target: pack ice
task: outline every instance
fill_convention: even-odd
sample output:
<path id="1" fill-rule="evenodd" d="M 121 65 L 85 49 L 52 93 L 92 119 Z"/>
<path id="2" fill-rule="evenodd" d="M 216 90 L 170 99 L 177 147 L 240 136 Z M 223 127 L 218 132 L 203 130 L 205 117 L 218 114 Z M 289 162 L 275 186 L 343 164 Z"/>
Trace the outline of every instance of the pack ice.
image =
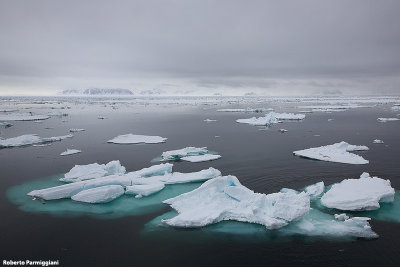
<path id="1" fill-rule="evenodd" d="M 365 146 L 352 145 L 343 141 L 341 142 L 330 145 L 312 148 L 297 151 L 293 151 L 294 155 L 302 157 L 324 161 L 343 163 L 352 164 L 368 164 L 369 161 L 358 155 L 349 152 L 354 151 L 360 151 L 369 150 L 369 148 Z"/>
<path id="2" fill-rule="evenodd" d="M 167 151 L 162 153 L 161 157 L 163 161 L 172 160 L 182 160 L 192 162 L 198 162 L 209 161 L 221 158 L 221 156 L 220 155 L 210 154 L 210 153 L 207 149 L 207 147 L 195 148 L 197 147 L 186 147 L 186 148 L 175 150 Z"/>
<path id="3" fill-rule="evenodd" d="M 0 120 L 3 121 L 32 121 L 49 119 L 51 117 L 47 115 L 35 115 L 31 113 L 11 113 L 13 114 L 8 114 L 0 115 Z"/>
<path id="4" fill-rule="evenodd" d="M 108 202 L 122 195 L 121 189 L 128 194 L 138 195 L 138 197 L 145 196 L 163 189 L 160 185 L 182 183 L 186 183 L 202 181 L 220 176 L 221 174 L 218 170 L 211 168 L 197 172 L 189 173 L 172 173 L 172 164 L 167 163 L 149 167 L 136 171 L 123 174 L 116 174 L 85 180 L 81 176 L 74 182 L 49 188 L 31 191 L 26 195 L 43 200 L 53 200 L 65 198 L 70 198 L 76 201 L 91 203 L 103 203 Z M 90 175 L 102 175 L 103 172 L 96 166 L 85 165 L 89 169 L 95 169 L 99 172 Z M 73 172 L 87 174 L 87 171 L 77 167 Z M 112 166 L 117 166 L 118 161 L 112 161 Z"/>
<path id="5" fill-rule="evenodd" d="M 15 147 L 32 145 L 37 144 L 42 144 L 47 143 L 64 140 L 64 139 L 68 138 L 72 138 L 73 136 L 72 134 L 63 136 L 59 136 L 46 138 L 39 137 L 38 135 L 34 134 L 29 134 L 27 135 L 22 135 L 17 137 L 5 139 L 0 139 L 0 148 Z"/>
<path id="6" fill-rule="evenodd" d="M 343 210 L 355 211 L 364 210 L 374 210 L 380 208 L 379 202 L 393 202 L 395 192 L 391 185 L 390 181 L 375 177 L 371 177 L 368 173 L 364 172 L 359 179 L 346 179 L 339 183 L 333 185 L 321 198 L 321 203 L 328 208 L 333 208 Z"/>
<path id="7" fill-rule="evenodd" d="M 166 141 L 168 139 L 158 136 L 154 136 L 138 135 L 130 134 L 126 134 L 124 135 L 120 135 L 106 142 L 109 142 L 107 143 L 124 144 L 137 144 L 142 143 L 151 144 L 162 143 Z"/>
<path id="8" fill-rule="evenodd" d="M 306 193 L 282 192 L 267 195 L 254 192 L 240 184 L 239 180 L 233 176 L 222 176 L 207 181 L 198 188 L 192 191 L 164 201 L 177 211 L 180 214 L 164 221 L 167 225 L 179 227 L 200 227 L 226 220 L 233 220 L 264 225 L 268 229 L 275 229 L 283 227 L 292 221 L 297 220 L 307 214 L 310 208 L 310 198 Z"/>
<path id="9" fill-rule="evenodd" d="M 254 117 L 247 119 L 237 119 L 235 122 L 248 124 L 256 126 L 263 126 L 267 125 L 267 126 L 275 123 L 279 123 L 280 120 L 303 120 L 306 116 L 303 114 L 283 113 L 279 113 L 271 112 L 262 117 Z"/>

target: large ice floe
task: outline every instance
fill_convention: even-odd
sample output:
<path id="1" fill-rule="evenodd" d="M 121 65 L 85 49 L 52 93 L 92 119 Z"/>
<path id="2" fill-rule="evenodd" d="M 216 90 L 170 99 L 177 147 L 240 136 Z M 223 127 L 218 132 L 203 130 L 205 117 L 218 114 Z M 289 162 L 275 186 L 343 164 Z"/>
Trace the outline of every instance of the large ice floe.
<path id="1" fill-rule="evenodd" d="M 28 193 L 29 196 L 43 200 L 53 200 L 67 198 L 72 198 L 73 200 L 94 203 L 102 203 L 115 198 L 114 196 L 119 194 L 119 190 L 114 187 L 100 188 L 102 187 L 114 185 L 122 186 L 124 190 L 129 186 L 139 185 L 170 184 L 195 182 L 202 181 L 220 176 L 221 173 L 217 170 L 212 168 L 192 173 L 172 173 L 172 164 L 167 163 L 154 166 L 134 172 L 123 174 L 119 171 L 125 170 L 120 168 L 119 161 L 113 161 L 109 163 L 114 173 L 117 172 L 117 174 L 109 175 L 103 174 L 108 165 L 86 165 L 86 168 L 81 166 L 75 167 L 66 175 L 62 181 L 72 181 L 67 179 L 71 176 L 76 176 L 83 173 L 88 176 L 78 176 L 79 180 L 75 179 L 72 183 L 39 190 L 34 190 Z M 97 173 L 94 172 L 89 175 L 87 169 L 94 170 L 95 168 Z M 104 175 L 101 177 L 90 179 L 93 175 Z M 132 194 L 132 188 L 128 188 L 128 192 Z M 73 197 L 79 193 L 78 197 Z M 91 190 L 88 192 L 84 191 Z M 99 166 L 104 168 L 99 168 Z"/>
<path id="2" fill-rule="evenodd" d="M 367 173 L 364 172 L 359 179 L 346 179 L 339 183 L 333 185 L 321 198 L 321 203 L 328 208 L 333 208 L 343 210 L 355 211 L 364 210 L 373 210 L 381 208 L 379 202 L 393 202 L 395 193 L 394 188 L 392 188 L 389 180 L 385 180 L 377 177 L 372 177 Z"/>
<path id="3" fill-rule="evenodd" d="M 150 136 L 142 135 L 126 134 L 124 135 L 120 135 L 106 142 L 109 142 L 107 143 L 124 144 L 138 144 L 142 143 L 151 144 L 162 143 L 166 141 L 168 139 L 158 136 Z"/>
<path id="4" fill-rule="evenodd" d="M 54 142 L 63 140 L 67 138 L 71 138 L 74 136 L 71 134 L 63 136 L 59 136 L 46 138 L 39 137 L 38 135 L 34 134 L 29 134 L 27 135 L 23 135 L 16 137 L 5 139 L 0 139 L 0 148 L 7 148 L 14 147 L 27 146 L 37 144 L 42 144 Z"/>
<path id="5" fill-rule="evenodd" d="M 197 147 L 186 147 L 186 148 L 175 150 L 167 151 L 162 153 L 161 158 L 162 161 L 175 160 L 182 160 L 192 162 L 199 162 L 215 160 L 221 158 L 221 156 L 216 154 L 212 154 L 207 148 L 208 147 L 195 148 Z"/>
<path id="6" fill-rule="evenodd" d="M 303 120 L 306 116 L 303 114 L 283 113 L 279 113 L 271 112 L 262 117 L 254 117 L 246 119 L 237 119 L 235 122 L 248 124 L 256 126 L 267 126 L 275 123 L 279 123 L 282 120 Z"/>
<path id="7" fill-rule="evenodd" d="M 343 163 L 352 164 L 368 164 L 369 161 L 358 155 L 349 152 L 356 151 L 364 151 L 370 149 L 366 146 L 362 146 L 352 145 L 343 141 L 341 142 L 330 145 L 312 148 L 297 151 L 293 151 L 294 155 L 302 157 L 324 161 Z"/>
<path id="8" fill-rule="evenodd" d="M 31 113 L 10 113 L 12 114 L 8 114 L 0 115 L 0 121 L 32 121 L 49 119 L 51 117 L 47 115 L 35 115 Z"/>
<path id="9" fill-rule="evenodd" d="M 170 226 L 183 227 L 200 227 L 226 220 L 233 220 L 245 222 L 255 223 L 263 225 L 268 229 L 275 229 L 280 228 L 286 225 L 291 221 L 299 219 L 309 212 L 310 206 L 310 201 L 309 196 L 305 193 L 298 194 L 290 192 L 286 193 L 262 194 L 254 192 L 240 184 L 239 180 L 233 176 L 222 176 L 203 183 L 199 188 L 171 199 L 165 200 L 164 203 L 168 204 L 180 214 L 164 222 Z"/>

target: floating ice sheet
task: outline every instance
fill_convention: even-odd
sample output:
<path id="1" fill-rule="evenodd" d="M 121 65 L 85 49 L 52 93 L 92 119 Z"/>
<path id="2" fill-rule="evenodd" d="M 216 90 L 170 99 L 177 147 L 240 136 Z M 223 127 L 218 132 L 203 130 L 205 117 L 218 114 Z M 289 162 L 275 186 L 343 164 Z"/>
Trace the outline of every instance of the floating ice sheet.
<path id="1" fill-rule="evenodd" d="M 124 144 L 138 144 L 142 143 L 151 144 L 162 143 L 166 141 L 168 139 L 158 136 L 152 136 L 140 135 L 128 134 L 124 134 L 126 135 L 121 135 L 114 138 L 106 142 L 109 142 L 107 143 Z"/>
<path id="2" fill-rule="evenodd" d="M 35 115 L 31 113 L 10 113 L 12 114 L 8 114 L 0 115 L 0 121 L 30 121 L 45 120 L 50 118 L 50 116 L 46 115 Z"/>
<path id="3" fill-rule="evenodd" d="M 306 116 L 303 114 L 283 113 L 279 113 L 271 112 L 262 117 L 254 117 L 247 119 L 237 119 L 235 122 L 248 124 L 256 126 L 263 126 L 267 125 L 267 126 L 272 124 L 277 123 L 281 120 L 303 120 Z"/>
<path id="4" fill-rule="evenodd" d="M 5 139 L 0 139 L 0 148 L 17 147 L 21 146 L 25 146 L 37 144 L 41 144 L 59 141 L 63 140 L 67 138 L 72 138 L 73 136 L 72 134 L 63 136 L 59 136 L 46 138 L 39 137 L 38 135 L 33 134 L 29 134 L 27 135 L 22 135 L 17 137 Z"/>
<path id="5" fill-rule="evenodd" d="M 61 153 L 60 155 L 63 156 L 75 154 L 83 152 L 81 150 L 73 149 L 67 149 L 67 150 Z"/>
<path id="6" fill-rule="evenodd" d="M 377 121 L 380 122 L 386 122 L 395 121 L 399 121 L 400 119 L 398 118 L 378 118 Z"/>
<path id="7" fill-rule="evenodd" d="M 126 170 L 125 167 L 121 166 L 120 162 L 117 160 L 108 162 L 107 164 L 100 164 L 96 163 L 84 165 L 75 165 L 69 172 L 65 174 L 63 178 L 60 179 L 60 181 L 65 182 L 75 182 L 93 179 L 98 178 L 105 176 L 112 175 L 120 175 L 125 174 Z"/>
<path id="8" fill-rule="evenodd" d="M 369 148 L 365 146 L 360 146 L 352 145 L 343 141 L 341 142 L 330 145 L 312 148 L 297 151 L 293 151 L 294 155 L 302 157 L 324 161 L 343 163 L 352 164 L 368 164 L 369 161 L 358 155 L 349 152 L 356 151 L 360 151 L 369 150 Z"/>
<path id="9" fill-rule="evenodd" d="M 379 202 L 392 202 L 394 199 L 395 192 L 391 185 L 390 181 L 376 177 L 372 177 L 367 173 L 363 173 L 359 179 L 346 179 L 339 183 L 333 185 L 321 198 L 321 203 L 328 208 L 333 208 L 343 210 L 357 211 L 360 210 L 373 210 L 381 208 Z"/>
<path id="10" fill-rule="evenodd" d="M 215 160 L 221 158 L 221 156 L 220 155 L 212 154 L 209 150 L 208 152 L 207 147 L 195 148 L 197 147 L 187 147 L 182 149 L 174 150 L 163 152 L 161 156 L 161 160 L 182 160 L 192 162 L 201 162 Z"/>

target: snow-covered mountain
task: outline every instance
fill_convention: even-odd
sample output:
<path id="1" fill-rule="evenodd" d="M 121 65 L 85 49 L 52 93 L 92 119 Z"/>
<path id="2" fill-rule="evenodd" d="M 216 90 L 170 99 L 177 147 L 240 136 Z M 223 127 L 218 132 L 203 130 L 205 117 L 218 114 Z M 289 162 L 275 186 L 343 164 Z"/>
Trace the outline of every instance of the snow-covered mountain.
<path id="1" fill-rule="evenodd" d="M 89 88 L 91 89 L 81 89 L 83 90 L 77 89 L 70 89 L 64 90 L 60 93 L 63 95 L 96 95 L 94 96 L 103 95 L 132 95 L 134 94 L 131 90 L 127 89 L 123 89 L 119 88 L 115 89 L 93 88 Z"/>

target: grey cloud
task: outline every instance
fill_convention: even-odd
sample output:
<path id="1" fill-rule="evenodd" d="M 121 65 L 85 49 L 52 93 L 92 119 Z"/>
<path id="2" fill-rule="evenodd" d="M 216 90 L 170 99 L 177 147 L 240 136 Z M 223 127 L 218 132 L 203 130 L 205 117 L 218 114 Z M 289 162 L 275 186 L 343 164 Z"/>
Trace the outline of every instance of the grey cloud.
<path id="1" fill-rule="evenodd" d="M 22 86 L 27 89 L 43 86 L 50 88 L 80 87 L 85 86 L 105 87 L 154 86 L 150 84 L 179 84 L 183 87 L 188 84 L 200 90 L 216 87 L 228 87 L 245 92 L 249 86 L 270 92 L 285 80 L 288 87 L 297 80 L 307 80 L 310 87 L 336 87 L 331 90 L 348 90 L 348 85 L 361 84 L 366 80 L 369 85 L 366 90 L 356 86 L 356 93 L 370 93 L 368 88 L 384 84 L 386 93 L 400 93 L 398 79 L 400 72 L 400 30 L 399 1 L 352 0 L 324 1 L 313 0 L 299 1 L 153 1 L 53 1 L 49 0 L 25 1 L 2 0 L 0 4 L 0 83 L 0 93 L 3 87 Z M 313 92 L 304 86 L 304 93 Z"/>

